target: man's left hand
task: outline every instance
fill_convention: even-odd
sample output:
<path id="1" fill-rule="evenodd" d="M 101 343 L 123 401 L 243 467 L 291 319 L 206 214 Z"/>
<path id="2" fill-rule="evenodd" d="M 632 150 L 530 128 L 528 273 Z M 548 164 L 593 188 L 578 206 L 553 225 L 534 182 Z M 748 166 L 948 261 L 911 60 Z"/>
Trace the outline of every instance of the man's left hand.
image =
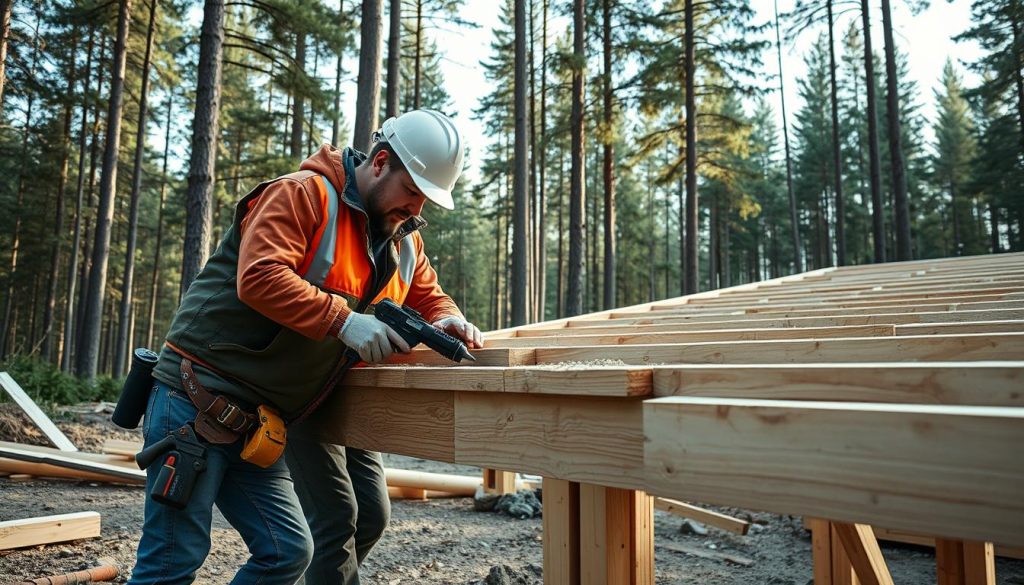
<path id="1" fill-rule="evenodd" d="M 464 319 L 454 316 L 447 316 L 432 323 L 433 326 L 447 333 L 463 340 L 470 349 L 482 348 L 484 340 L 482 334 L 478 328 Z"/>

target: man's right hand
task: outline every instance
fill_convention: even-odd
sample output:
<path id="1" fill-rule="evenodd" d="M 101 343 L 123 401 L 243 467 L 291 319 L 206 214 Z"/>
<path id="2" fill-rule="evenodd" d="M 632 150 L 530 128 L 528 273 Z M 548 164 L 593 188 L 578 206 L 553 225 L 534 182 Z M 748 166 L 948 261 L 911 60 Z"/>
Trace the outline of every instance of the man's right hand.
<path id="1" fill-rule="evenodd" d="M 403 353 L 408 353 L 410 348 L 403 338 L 391 328 L 371 315 L 354 313 L 349 314 L 338 335 L 339 339 L 349 347 L 356 351 L 364 362 L 371 363 L 378 363 L 388 358 L 396 349 Z"/>

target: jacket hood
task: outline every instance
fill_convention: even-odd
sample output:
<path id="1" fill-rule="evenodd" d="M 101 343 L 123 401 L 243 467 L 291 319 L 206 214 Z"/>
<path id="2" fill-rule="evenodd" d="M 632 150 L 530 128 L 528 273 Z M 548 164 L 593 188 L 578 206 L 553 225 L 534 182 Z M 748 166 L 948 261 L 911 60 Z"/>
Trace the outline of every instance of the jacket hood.
<path id="1" fill-rule="evenodd" d="M 330 144 L 324 144 L 316 152 L 302 162 L 300 166 L 300 170 L 308 170 L 327 177 L 339 193 L 344 192 L 346 185 L 343 158 L 343 151 Z"/>

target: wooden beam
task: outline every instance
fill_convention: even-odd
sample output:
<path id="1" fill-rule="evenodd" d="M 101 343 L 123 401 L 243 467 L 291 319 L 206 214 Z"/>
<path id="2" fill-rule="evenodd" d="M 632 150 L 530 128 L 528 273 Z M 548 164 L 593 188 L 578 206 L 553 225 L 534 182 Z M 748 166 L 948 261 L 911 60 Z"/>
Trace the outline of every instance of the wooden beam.
<path id="1" fill-rule="evenodd" d="M 937 581 L 938 585 L 968 585 L 965 575 L 964 566 L 964 551 L 963 542 L 958 540 L 942 539 L 936 539 L 936 555 Z"/>
<path id="2" fill-rule="evenodd" d="M 694 320 L 713 320 L 738 314 L 757 315 L 776 318 L 793 318 L 807 316 L 844 316 L 876 314 L 931 312 L 952 312 L 962 310 L 977 310 L 1024 309 L 1024 301 L 1002 301 L 933 303 L 868 306 L 849 308 L 824 307 L 795 309 L 791 308 L 750 307 L 733 309 L 726 308 L 709 311 L 697 309 L 658 312 L 657 316 L 674 317 L 685 317 Z M 636 318 L 648 317 L 649 313 L 614 312 L 611 318 Z"/>
<path id="3" fill-rule="evenodd" d="M 136 441 L 113 439 L 106 439 L 103 444 L 101 450 L 103 453 L 120 456 L 133 461 L 136 454 L 143 449 L 144 445 L 142 441 Z"/>
<path id="4" fill-rule="evenodd" d="M 542 516 L 543 534 L 543 573 L 545 583 L 551 585 L 580 585 L 580 487 L 578 483 L 544 477 L 543 482 L 543 512 Z"/>
<path id="5" fill-rule="evenodd" d="M 1024 442 L 1024 408 L 771 401 L 713 398 L 669 397 L 644 402 L 645 474 L 651 494 L 791 514 L 830 516 L 839 521 L 882 524 L 903 530 L 1016 546 L 1023 545 L 1024 504 L 1020 498 L 1020 486 L 1024 485 L 1024 463 L 1017 448 Z"/>
<path id="6" fill-rule="evenodd" d="M 783 400 L 804 400 L 998 406 L 1024 406 L 1024 361 L 1011 362 L 976 362 L 846 363 L 758 364 L 653 366 L 654 394 L 658 396 L 694 396 Z"/>
<path id="7" fill-rule="evenodd" d="M 895 335 L 948 335 L 982 333 L 1017 333 L 1024 332 L 1024 320 L 1006 320 L 1002 321 L 990 321 L 954 323 L 917 324 L 899 325 L 895 326 Z"/>
<path id="8" fill-rule="evenodd" d="M 407 354 L 395 353 L 384 363 L 391 364 L 463 367 L 495 366 L 502 367 L 533 365 L 535 361 L 532 350 L 515 348 L 476 349 L 471 352 L 477 361 L 473 362 L 465 361 L 458 365 L 430 349 L 418 348 Z"/>
<path id="9" fill-rule="evenodd" d="M 627 489 L 642 489 L 643 447 L 642 404 L 640 400 L 598 397 L 582 400 L 577 397 L 520 394 L 460 392 L 455 394 L 455 463 L 509 469 L 541 476 Z"/>
<path id="10" fill-rule="evenodd" d="M 7 550 L 74 540 L 99 537 L 101 525 L 100 513 L 92 511 L 72 513 L 0 522 L 0 550 Z"/>
<path id="11" fill-rule="evenodd" d="M 730 532 L 740 535 L 747 535 L 751 523 L 727 515 L 676 500 L 658 497 L 653 501 L 656 509 L 671 513 L 681 517 L 688 518 Z"/>
<path id="12" fill-rule="evenodd" d="M 895 530 L 874 526 L 873 529 L 878 539 L 882 541 L 886 541 L 902 543 L 934 548 L 936 539 L 933 537 L 910 532 Z M 995 556 L 1024 560 L 1024 547 L 1010 547 L 994 545 L 993 546 Z"/>
<path id="13" fill-rule="evenodd" d="M 821 308 L 850 309 L 869 307 L 882 307 L 909 306 L 919 304 L 933 305 L 1024 300 L 1024 293 L 1003 293 L 983 295 L 972 294 L 947 296 L 939 295 L 931 297 L 912 297 L 905 295 L 888 298 L 880 295 L 867 297 L 861 296 L 831 298 L 818 296 L 809 293 L 796 299 L 784 299 L 780 300 L 762 299 L 758 301 L 738 300 L 728 303 L 722 302 L 709 305 L 684 305 L 677 309 L 672 309 L 673 312 L 686 313 L 685 309 L 694 312 L 700 310 L 711 312 L 731 310 L 744 310 L 749 313 L 790 311 Z M 662 312 L 666 312 L 670 309 L 666 308 Z"/>
<path id="14" fill-rule="evenodd" d="M 73 452 L 79 450 L 56 426 L 24 391 L 10 375 L 5 372 L 0 372 L 0 385 L 38 427 L 52 444 L 62 451 Z"/>
<path id="15" fill-rule="evenodd" d="M 321 440 L 353 447 L 450 462 L 454 462 L 454 400 L 452 391 L 409 390 L 357 387 L 340 387 L 310 418 L 306 423 Z"/>
<path id="16" fill-rule="evenodd" d="M 892 578 L 871 527 L 867 525 L 841 522 L 832 522 L 832 528 L 838 536 L 860 582 L 865 585 L 894 585 Z"/>
<path id="17" fill-rule="evenodd" d="M 488 367 L 369 367 L 352 370 L 345 379 L 344 385 L 380 388 L 409 388 L 464 391 L 627 397 L 646 396 L 651 395 L 651 373 L 649 368 L 590 365 L 585 367 L 543 365 L 510 368 Z"/>
<path id="18" fill-rule="evenodd" d="M 982 585 L 996 585 L 994 547 L 992 543 L 972 541 L 967 541 L 963 543 L 964 561 L 964 574 L 966 583 Z"/>
<path id="19" fill-rule="evenodd" d="M 69 452 L 65 452 L 55 448 L 35 445 L 28 445 L 14 442 L 4 441 L 0 441 L 0 447 L 10 448 L 45 454 L 62 456 L 80 460 L 90 461 L 125 467 L 134 470 L 138 469 L 134 459 L 128 460 L 120 456 L 107 454 L 83 452 L 84 451 Z"/>
<path id="20" fill-rule="evenodd" d="M 483 470 L 483 484 L 485 492 L 499 494 L 508 494 L 516 492 L 516 472 L 488 468 Z"/>
<path id="21" fill-rule="evenodd" d="M 780 303 L 785 302 L 802 303 L 829 303 L 865 300 L 917 300 L 947 297 L 968 298 L 976 298 L 980 296 L 1000 296 L 1024 293 L 1024 284 L 1019 285 L 1000 283 L 980 283 L 980 285 L 964 285 L 958 286 L 938 285 L 904 291 L 895 291 L 876 286 L 868 286 L 852 290 L 785 292 L 774 294 L 766 292 L 761 295 L 728 296 L 687 303 L 679 306 L 716 307 L 726 305 L 744 303 Z"/>
<path id="22" fill-rule="evenodd" d="M 591 360 L 613 358 L 631 365 L 696 363 L 761 363 L 870 362 L 1016 360 L 1024 356 L 1024 333 L 1005 333 L 991 335 L 919 336 L 807 340 L 778 340 L 619 346 L 610 355 L 607 346 L 594 346 L 543 348 L 535 349 L 538 363 L 583 362 Z"/>

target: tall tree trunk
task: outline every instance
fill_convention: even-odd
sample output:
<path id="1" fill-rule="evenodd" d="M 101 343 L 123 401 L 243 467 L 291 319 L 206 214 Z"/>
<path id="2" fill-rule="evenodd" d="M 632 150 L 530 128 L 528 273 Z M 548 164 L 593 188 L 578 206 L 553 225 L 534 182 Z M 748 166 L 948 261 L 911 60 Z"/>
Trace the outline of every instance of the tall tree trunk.
<path id="1" fill-rule="evenodd" d="M 156 309 L 160 293 L 160 273 L 163 238 L 163 219 L 166 196 L 171 131 L 173 120 L 173 94 L 168 94 L 167 123 L 165 135 L 157 221 L 153 267 L 150 283 L 150 300 L 147 323 L 146 348 L 154 348 L 154 326 L 156 318 Z"/>
<path id="2" fill-rule="evenodd" d="M 695 51 L 694 0 L 685 0 L 685 99 L 686 131 L 686 195 L 685 258 L 682 262 L 686 274 L 684 295 L 698 293 L 699 254 L 697 233 L 699 218 L 696 169 L 697 165 L 697 116 L 695 94 L 695 76 L 696 72 Z"/>
<path id="3" fill-rule="evenodd" d="M 989 210 L 991 249 L 993 254 L 1000 253 L 1001 251 L 999 232 L 999 220 L 998 209 L 991 201 L 989 204 Z"/>
<path id="4" fill-rule="evenodd" d="M 22 213 L 26 184 L 27 162 L 29 141 L 36 91 L 27 91 L 25 122 L 21 141 L 14 223 L 12 238 L 3 324 L 0 330 L 0 359 L 5 358 L 17 342 L 15 338 L 16 324 L 15 299 L 16 291 L 18 260 L 20 244 Z M 41 3 L 36 8 L 33 38 L 33 54 L 30 69 L 30 79 L 36 79 L 40 57 L 40 42 L 39 29 L 41 18 Z"/>
<path id="5" fill-rule="evenodd" d="M 829 37 L 831 92 L 831 97 L 833 144 L 833 158 L 835 210 L 836 217 L 835 223 L 837 266 L 846 266 L 845 216 L 842 177 L 843 171 L 841 152 L 841 140 L 838 114 L 837 79 L 837 69 L 835 53 L 833 0 L 827 0 Z"/>
<path id="6" fill-rule="evenodd" d="M 785 93 L 783 79 L 781 37 L 780 30 L 780 20 L 777 0 L 775 0 L 775 20 L 777 55 L 779 72 L 779 87 L 782 113 L 786 159 L 787 188 L 792 234 L 792 242 L 794 250 L 793 259 L 795 272 L 800 273 L 804 271 L 803 253 L 797 209 L 792 177 L 792 160 L 788 129 L 788 121 L 786 112 Z"/>
<path id="7" fill-rule="evenodd" d="M 548 0 L 543 0 L 543 9 L 541 59 L 541 79 L 539 157 L 539 172 L 538 201 L 536 212 L 538 217 L 537 242 L 537 256 L 536 260 L 537 268 L 537 314 L 540 321 L 546 320 L 546 266 L 547 256 L 546 223 L 546 168 L 547 164 L 546 103 L 547 86 L 546 82 L 547 62 L 547 30 Z"/>
<path id="8" fill-rule="evenodd" d="M 957 197 L 954 183 L 951 179 L 949 186 L 950 194 L 950 202 L 954 244 L 954 248 L 952 252 L 953 257 L 962 255 L 962 239 Z"/>
<path id="9" fill-rule="evenodd" d="M 877 122 L 877 104 L 875 94 L 874 58 L 873 54 L 870 30 L 869 0 L 861 0 L 861 5 L 864 39 L 864 49 L 868 130 L 869 155 L 873 229 L 874 261 L 878 263 L 886 261 L 886 241 L 881 183 L 879 144 Z"/>
<path id="10" fill-rule="evenodd" d="M 303 132 L 305 111 L 304 99 L 297 83 L 300 75 L 304 75 L 306 50 L 306 35 L 302 32 L 297 32 L 295 47 L 295 70 L 292 75 L 293 83 L 293 112 L 290 139 L 290 155 L 293 160 L 298 160 L 302 158 Z"/>
<path id="11" fill-rule="evenodd" d="M 584 214 L 585 197 L 584 122 L 584 112 L 585 24 L 584 0 L 573 0 L 573 45 L 571 111 L 570 219 L 569 238 L 568 292 L 565 303 L 566 315 L 571 316 L 581 315 L 583 308 L 584 282 L 583 278 L 584 258 L 583 240 L 585 235 Z"/>
<path id="12" fill-rule="evenodd" d="M 529 322 L 535 322 L 539 320 L 537 309 L 539 304 L 537 283 L 538 273 L 537 261 L 539 257 L 538 245 L 542 236 L 538 234 L 538 223 L 537 148 L 536 109 L 535 22 L 534 0 L 527 0 L 529 4 L 528 30 L 529 38 L 528 58 L 529 76 L 529 93 L 528 97 L 529 113 L 528 135 L 529 139 L 529 232 L 528 241 L 530 245 L 529 250 L 529 259 L 527 267 L 527 288 L 530 300 L 530 311 L 528 316 Z"/>
<path id="13" fill-rule="evenodd" d="M 129 326 L 133 309 L 133 290 L 138 216 L 144 152 L 145 148 L 150 66 L 157 10 L 159 0 L 151 0 L 149 21 L 142 69 L 135 151 L 134 156 L 126 252 L 119 311 L 119 326 L 114 352 L 113 373 L 115 377 L 125 374 L 126 355 L 129 350 Z"/>
<path id="14" fill-rule="evenodd" d="M 183 296 L 207 260 L 211 237 L 211 208 L 219 126 L 219 111 L 221 92 L 223 30 L 225 11 L 224 0 L 206 0 L 201 34 L 198 79 L 186 202 L 186 226 L 179 298 Z"/>
<path id="15" fill-rule="evenodd" d="M 387 74 L 386 118 L 399 116 L 399 102 L 401 79 L 400 69 L 401 51 L 401 8 L 402 0 L 390 0 L 389 28 Z"/>
<path id="16" fill-rule="evenodd" d="M 892 178 L 895 203 L 896 260 L 905 261 L 912 259 L 912 250 L 910 216 L 908 190 L 903 154 L 896 58 L 892 26 L 890 0 L 881 0 L 885 46 L 887 97 L 887 116 Z"/>
<path id="17" fill-rule="evenodd" d="M 78 31 L 74 29 L 69 57 L 70 63 L 70 73 L 67 79 L 66 100 L 64 104 L 64 117 L 62 129 L 60 171 L 57 188 L 53 243 L 51 245 L 51 252 L 46 299 L 44 303 L 42 353 L 43 358 L 52 362 L 54 358 L 55 340 L 53 324 L 59 285 L 59 270 L 61 251 L 61 243 L 65 235 L 65 197 L 70 151 L 70 137 L 72 121 L 72 109 L 73 84 L 77 74 L 76 55 L 77 51 Z"/>
<path id="18" fill-rule="evenodd" d="M 565 272 L 564 268 L 565 260 L 565 235 L 564 210 L 565 206 L 564 195 L 564 151 L 560 145 L 558 157 L 559 163 L 558 187 L 557 191 L 558 201 L 558 223 L 557 274 L 556 317 L 561 318 L 565 316 L 564 306 L 565 308 Z"/>
<path id="19" fill-rule="evenodd" d="M 513 219 L 511 301 L 512 308 L 511 325 L 518 326 L 526 324 L 529 311 L 528 286 L 527 279 L 529 254 L 528 250 L 529 196 L 528 169 L 529 157 L 529 135 L 527 100 L 527 63 L 526 38 L 528 34 L 526 18 L 525 0 L 514 0 L 514 104 L 515 136 L 513 190 Z"/>
<path id="20" fill-rule="evenodd" d="M 306 140 L 307 149 L 302 158 L 308 157 L 315 150 L 322 138 L 318 141 L 316 130 L 316 118 L 317 114 L 315 101 L 311 98 L 310 103 L 310 108 L 308 120 L 306 124 L 307 134 L 307 142 Z M 319 64 L 321 52 L 321 43 L 314 43 L 314 55 L 313 72 L 319 71 Z"/>
<path id="21" fill-rule="evenodd" d="M 604 196 L 605 209 L 604 222 L 604 258 L 603 307 L 608 310 L 616 306 L 616 236 L 615 232 L 616 224 L 614 163 L 614 132 L 612 79 L 611 62 L 612 58 L 611 19 L 611 0 L 603 0 L 602 6 L 603 16 L 603 51 L 604 67 L 603 84 L 604 94 L 603 98 L 604 132 L 602 139 L 604 144 L 603 161 Z"/>
<path id="22" fill-rule="evenodd" d="M 3 109 L 3 101 L 5 81 L 5 65 L 7 53 L 7 46 L 13 0 L 0 0 L 0 113 Z"/>
<path id="23" fill-rule="evenodd" d="M 335 75 L 334 102 L 332 128 L 332 144 L 336 146 L 340 146 L 340 126 L 341 114 L 340 110 L 341 90 L 341 82 L 343 70 L 343 49 L 339 48 L 336 64 Z M 344 0 L 339 0 L 339 26 L 345 29 L 345 13 Z"/>
<path id="24" fill-rule="evenodd" d="M 720 257 L 719 252 L 720 241 L 719 232 L 719 208 L 717 196 L 709 206 L 709 259 L 708 281 L 710 290 L 715 290 L 719 288 Z"/>
<path id="25" fill-rule="evenodd" d="M 79 377 L 91 380 L 97 376 L 103 312 L 106 289 L 118 161 L 123 103 L 124 83 L 131 0 L 120 0 L 118 16 L 117 33 L 113 57 L 105 149 L 100 184 L 100 198 L 97 214 L 87 299 L 84 307 L 82 336 L 83 340 L 78 355 L 77 373 Z"/>
<path id="26" fill-rule="evenodd" d="M 1012 49 L 1017 63 L 1014 69 L 1014 78 L 1016 89 L 1016 104 L 1018 115 L 1022 148 L 1024 148 L 1024 74 L 1022 71 L 1024 64 L 1020 62 L 1021 44 L 1021 38 L 1022 34 L 1021 25 L 1019 18 L 1019 2 L 1014 2 L 1009 10 L 1012 36 Z"/>
<path id="27" fill-rule="evenodd" d="M 377 128 L 379 113 L 381 60 L 382 44 L 382 0 L 362 0 L 361 21 L 361 39 L 357 88 L 356 110 L 354 126 L 353 147 L 361 151 L 368 151 L 372 132 Z"/>
<path id="28" fill-rule="evenodd" d="M 413 105 L 414 109 L 420 109 L 422 96 L 422 74 L 423 66 L 422 62 L 423 36 L 422 28 L 423 12 L 423 0 L 416 0 L 416 14 L 415 45 L 414 68 L 414 88 Z"/>
<path id="29" fill-rule="evenodd" d="M 61 370 L 70 374 L 73 343 L 76 335 L 75 322 L 75 299 L 77 279 L 79 251 L 81 240 L 85 171 L 86 147 L 88 134 L 89 94 L 89 81 L 91 76 L 93 52 L 96 34 L 92 32 L 89 37 L 85 72 L 82 82 L 82 94 L 81 123 L 78 147 L 77 179 L 73 234 L 67 274 L 67 291 L 65 303 L 63 339 L 61 357 Z"/>
<path id="30" fill-rule="evenodd" d="M 648 267 L 648 294 L 647 301 L 650 302 L 654 301 L 656 297 L 656 264 L 654 261 L 656 249 L 656 242 L 654 236 L 656 228 L 656 218 L 654 197 L 653 180 L 651 176 L 651 164 L 649 160 L 645 165 L 647 193 L 648 229 L 648 257 L 650 261 L 647 263 Z"/>

